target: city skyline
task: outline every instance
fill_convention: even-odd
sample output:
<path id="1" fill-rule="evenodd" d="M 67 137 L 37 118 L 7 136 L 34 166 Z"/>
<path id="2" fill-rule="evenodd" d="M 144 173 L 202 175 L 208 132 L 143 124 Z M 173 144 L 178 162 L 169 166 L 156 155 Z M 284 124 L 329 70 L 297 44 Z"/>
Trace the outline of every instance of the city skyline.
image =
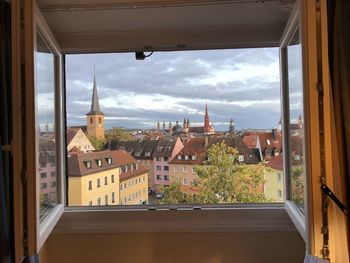
<path id="1" fill-rule="evenodd" d="M 143 61 L 136 61 L 133 53 L 125 53 L 78 55 L 67 55 L 67 126 L 82 125 L 86 123 L 86 113 L 90 110 L 94 69 L 96 64 L 96 78 L 101 110 L 105 115 L 105 127 L 108 129 L 115 126 L 131 129 L 155 129 L 158 122 L 167 124 L 172 121 L 173 126 L 177 120 L 181 126 L 184 118 L 189 118 L 192 126 L 203 126 L 205 105 L 207 102 L 210 121 L 217 131 L 227 131 L 231 117 L 235 120 L 237 129 L 252 128 L 263 128 L 267 129 L 277 127 L 281 115 L 280 108 L 279 67 L 278 48 L 265 48 L 263 49 L 244 49 L 204 51 L 156 52 L 150 57 Z"/>

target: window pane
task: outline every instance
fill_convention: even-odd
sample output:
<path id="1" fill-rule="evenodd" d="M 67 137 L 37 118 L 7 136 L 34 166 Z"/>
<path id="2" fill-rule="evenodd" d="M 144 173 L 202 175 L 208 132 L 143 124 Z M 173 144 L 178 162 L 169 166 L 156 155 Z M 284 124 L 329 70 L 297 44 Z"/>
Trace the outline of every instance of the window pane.
<path id="1" fill-rule="evenodd" d="M 301 45 L 299 39 L 299 30 L 297 30 L 287 48 L 288 58 L 288 82 L 289 88 L 290 130 L 289 128 L 290 136 L 290 153 L 291 175 L 291 197 L 293 202 L 299 207 L 302 212 L 304 212 L 304 156 L 303 152 L 304 146 L 304 124 L 303 97 L 302 74 L 302 66 Z"/>
<path id="2" fill-rule="evenodd" d="M 56 121 L 55 112 L 55 58 L 49 47 L 39 34 L 37 37 L 37 49 L 35 53 L 35 90 L 36 124 L 36 139 L 38 152 L 37 155 L 37 177 L 40 182 L 40 218 L 41 222 L 45 218 L 56 203 L 57 199 L 56 178 L 56 138 L 55 125 Z"/>

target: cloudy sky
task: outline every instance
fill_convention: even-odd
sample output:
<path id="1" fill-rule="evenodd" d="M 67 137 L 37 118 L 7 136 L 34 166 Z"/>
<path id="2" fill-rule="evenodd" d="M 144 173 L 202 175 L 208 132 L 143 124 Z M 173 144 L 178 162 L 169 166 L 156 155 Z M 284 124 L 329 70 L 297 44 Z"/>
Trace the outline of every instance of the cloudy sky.
<path id="1" fill-rule="evenodd" d="M 105 115 L 106 127 L 119 126 L 126 128 L 155 128 L 158 121 L 167 123 L 178 121 L 182 123 L 184 118 L 189 118 L 192 126 L 203 125 L 205 102 L 208 106 L 210 121 L 214 126 L 216 130 L 226 131 L 231 117 L 235 120 L 237 129 L 248 128 L 268 128 L 277 127 L 280 116 L 280 97 L 279 62 L 278 48 L 266 48 L 262 49 L 248 49 L 197 51 L 165 52 L 157 52 L 143 61 L 136 61 L 134 53 L 67 55 L 66 59 L 67 99 L 67 121 L 69 126 L 86 124 L 86 114 L 90 109 L 92 92 L 94 64 L 101 110 Z"/>

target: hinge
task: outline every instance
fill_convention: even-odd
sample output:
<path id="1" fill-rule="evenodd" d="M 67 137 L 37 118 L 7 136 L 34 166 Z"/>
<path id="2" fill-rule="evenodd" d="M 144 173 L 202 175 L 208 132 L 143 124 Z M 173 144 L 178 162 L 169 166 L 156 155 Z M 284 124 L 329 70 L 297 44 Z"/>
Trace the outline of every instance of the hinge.
<path id="1" fill-rule="evenodd" d="M 323 95 L 324 90 L 324 86 L 322 82 L 322 81 L 319 81 L 317 84 L 317 90 L 322 97 Z"/>

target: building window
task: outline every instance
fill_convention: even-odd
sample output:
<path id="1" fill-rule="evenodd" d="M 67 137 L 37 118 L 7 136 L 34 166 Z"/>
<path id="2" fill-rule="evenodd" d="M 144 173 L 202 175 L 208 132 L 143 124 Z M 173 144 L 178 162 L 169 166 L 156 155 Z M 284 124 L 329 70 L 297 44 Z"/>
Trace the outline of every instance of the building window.
<path id="1" fill-rule="evenodd" d="M 239 162 L 244 162 L 244 155 L 239 155 L 238 158 Z"/>
<path id="2" fill-rule="evenodd" d="M 124 183 L 124 189 L 128 188 L 127 187 L 127 183 Z"/>
<path id="3" fill-rule="evenodd" d="M 54 181 L 50 183 L 51 187 L 55 187 L 56 186 L 56 182 Z"/>
<path id="4" fill-rule="evenodd" d="M 56 172 L 51 172 L 51 177 L 56 177 Z"/>
<path id="5" fill-rule="evenodd" d="M 157 156 L 156 159 L 156 161 L 161 161 L 161 157 Z"/>
<path id="6" fill-rule="evenodd" d="M 186 185 L 188 184 L 188 182 L 186 178 L 183 179 L 183 184 Z"/>
<path id="7" fill-rule="evenodd" d="M 102 118 L 100 116 L 99 118 L 99 124 L 103 123 L 102 122 Z"/>
<path id="8" fill-rule="evenodd" d="M 196 160 L 197 158 L 197 156 L 196 155 L 192 155 L 192 160 Z"/>
<path id="9" fill-rule="evenodd" d="M 112 199 L 111 197 L 112 201 L 110 202 L 115 203 L 115 192 L 112 192 Z"/>
<path id="10" fill-rule="evenodd" d="M 99 167 L 103 166 L 102 165 L 102 160 L 98 159 L 97 158 L 96 162 Z"/>
<path id="11" fill-rule="evenodd" d="M 120 190 L 123 190 L 123 185 L 121 183 L 120 188 Z"/>
<path id="12" fill-rule="evenodd" d="M 177 157 L 178 160 L 181 160 L 182 158 L 183 157 L 179 154 Z"/>
<path id="13" fill-rule="evenodd" d="M 164 175 L 164 180 L 167 181 L 169 180 L 168 175 Z"/>
<path id="14" fill-rule="evenodd" d="M 185 166 L 183 166 L 183 172 L 186 173 L 187 173 L 187 167 Z"/>
<path id="15" fill-rule="evenodd" d="M 164 171 L 169 171 L 169 166 L 164 166 Z"/>
<path id="16" fill-rule="evenodd" d="M 148 157 L 152 154 L 149 152 L 145 152 L 145 156 Z"/>
<path id="17" fill-rule="evenodd" d="M 280 182 L 282 181 L 282 175 L 280 174 L 278 174 L 278 177 L 277 181 Z"/>
<path id="18" fill-rule="evenodd" d="M 278 197 L 281 198 L 282 196 L 282 191 L 280 190 L 278 190 Z"/>
<path id="19" fill-rule="evenodd" d="M 47 187 L 47 183 L 41 183 L 41 189 L 46 189 Z"/>
<path id="20" fill-rule="evenodd" d="M 161 171 L 161 166 L 157 165 L 156 168 L 157 171 Z"/>
<path id="21" fill-rule="evenodd" d="M 93 119 L 94 118 L 90 117 L 90 124 L 93 124 Z"/>
<path id="22" fill-rule="evenodd" d="M 101 204 L 101 198 L 99 196 L 97 199 L 97 205 L 100 206 Z"/>
<path id="23" fill-rule="evenodd" d="M 91 167 L 91 161 L 87 161 L 85 162 L 86 168 L 90 169 Z"/>
<path id="24" fill-rule="evenodd" d="M 195 168 L 195 166 L 193 166 L 192 169 L 192 173 L 196 173 Z"/>
<path id="25" fill-rule="evenodd" d="M 177 173 L 178 173 L 179 169 L 179 168 L 176 164 L 174 167 L 174 172 Z"/>
<path id="26" fill-rule="evenodd" d="M 161 178 L 162 180 L 161 175 L 156 175 L 157 180 L 161 180 Z"/>
<path id="27" fill-rule="evenodd" d="M 98 177 L 97 182 L 97 188 L 101 187 L 100 186 L 100 179 Z"/>
<path id="28" fill-rule="evenodd" d="M 47 173 L 40 173 L 41 178 L 47 178 Z"/>
<path id="29" fill-rule="evenodd" d="M 88 190 L 92 190 L 92 181 L 89 181 L 88 184 Z"/>
<path id="30" fill-rule="evenodd" d="M 189 156 L 187 155 L 185 155 L 185 160 L 189 160 Z"/>
<path id="31" fill-rule="evenodd" d="M 140 156 L 140 152 L 135 152 L 135 156 Z"/>
<path id="32" fill-rule="evenodd" d="M 164 161 L 168 162 L 166 161 L 168 161 L 168 157 L 166 155 L 164 158 Z"/>
<path id="33" fill-rule="evenodd" d="M 114 183 L 115 182 L 114 178 L 114 174 L 112 174 L 111 177 L 111 183 Z"/>
<path id="34" fill-rule="evenodd" d="M 108 195 L 105 195 L 105 205 L 108 205 Z"/>
<path id="35" fill-rule="evenodd" d="M 104 184 L 107 185 L 108 185 L 108 177 L 106 175 L 104 179 Z"/>
<path id="36" fill-rule="evenodd" d="M 93 201 L 89 201 L 89 206 L 92 206 L 93 205 Z"/>
<path id="37" fill-rule="evenodd" d="M 107 162 L 109 166 L 110 165 L 112 164 L 112 158 L 107 158 Z"/>

